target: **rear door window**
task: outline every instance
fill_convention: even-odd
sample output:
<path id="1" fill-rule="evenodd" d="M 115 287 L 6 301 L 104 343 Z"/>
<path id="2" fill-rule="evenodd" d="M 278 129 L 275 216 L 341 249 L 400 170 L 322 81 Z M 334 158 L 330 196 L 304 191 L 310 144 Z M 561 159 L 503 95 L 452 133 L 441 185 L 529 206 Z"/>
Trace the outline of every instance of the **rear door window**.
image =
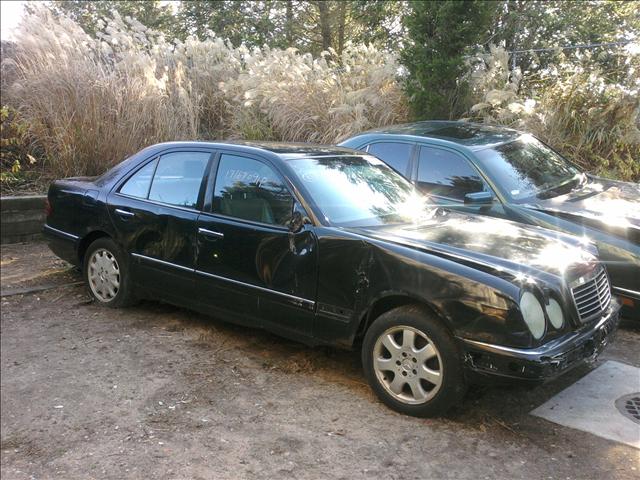
<path id="1" fill-rule="evenodd" d="M 463 201 L 466 194 L 488 190 L 478 172 L 465 158 L 456 153 L 443 149 L 421 146 L 418 163 L 417 185 L 423 192 L 456 200 Z"/>
<path id="2" fill-rule="evenodd" d="M 397 171 L 406 177 L 408 174 L 408 169 L 414 145 L 409 143 L 391 142 L 376 142 L 368 146 L 366 150 L 368 152 L 380 159 Z"/>
<path id="3" fill-rule="evenodd" d="M 211 154 L 206 152 L 173 152 L 161 156 L 153 178 L 148 199 L 171 205 L 190 208 L 196 208 L 204 174 Z"/>

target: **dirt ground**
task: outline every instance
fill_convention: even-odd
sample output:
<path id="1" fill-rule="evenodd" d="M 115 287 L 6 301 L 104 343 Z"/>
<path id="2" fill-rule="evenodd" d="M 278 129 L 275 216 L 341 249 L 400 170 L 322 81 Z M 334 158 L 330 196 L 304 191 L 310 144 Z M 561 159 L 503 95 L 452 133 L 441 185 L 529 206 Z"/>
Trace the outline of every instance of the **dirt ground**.
<path id="1" fill-rule="evenodd" d="M 145 302 L 131 309 L 113 310 L 93 305 L 81 285 L 62 286 L 28 294 L 14 294 L 21 288 L 42 285 L 64 285 L 80 280 L 80 275 L 55 258 L 42 243 L 2 246 L 1 387 L 1 479 L 124 479 L 244 479 L 263 478 L 514 479 L 633 479 L 640 478 L 640 452 L 633 448 L 551 423 L 527 413 L 590 371 L 595 365 L 582 367 L 555 381 L 537 388 L 473 388 L 463 403 L 443 419 L 414 419 L 390 411 L 375 398 L 363 379 L 358 353 L 323 348 L 311 349 L 257 330 L 250 330 L 160 303 Z M 602 357 L 640 366 L 640 324 L 625 322 L 616 339 Z"/>

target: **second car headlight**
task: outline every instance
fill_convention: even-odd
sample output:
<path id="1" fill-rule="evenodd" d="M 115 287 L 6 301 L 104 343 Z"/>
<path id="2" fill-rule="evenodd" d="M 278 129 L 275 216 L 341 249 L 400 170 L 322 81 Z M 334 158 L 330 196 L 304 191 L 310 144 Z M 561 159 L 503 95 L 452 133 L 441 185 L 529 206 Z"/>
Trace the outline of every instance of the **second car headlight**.
<path id="1" fill-rule="evenodd" d="M 549 303 L 546 309 L 549 320 L 551 324 L 554 328 L 559 329 L 563 326 L 564 322 L 564 316 L 560 304 L 554 299 L 550 297 Z"/>
<path id="2" fill-rule="evenodd" d="M 545 322 L 545 318 L 543 308 L 541 304 L 533 293 L 527 291 L 523 293 L 520 302 L 520 307 L 522 314 L 524 320 L 535 339 L 540 339 L 544 334 L 546 325 Z"/>

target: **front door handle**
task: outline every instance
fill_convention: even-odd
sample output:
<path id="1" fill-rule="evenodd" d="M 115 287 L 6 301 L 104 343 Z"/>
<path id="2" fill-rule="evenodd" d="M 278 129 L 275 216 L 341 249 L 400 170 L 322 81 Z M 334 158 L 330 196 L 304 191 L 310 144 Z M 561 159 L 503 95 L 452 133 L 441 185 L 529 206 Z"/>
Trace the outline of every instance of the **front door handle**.
<path id="1" fill-rule="evenodd" d="M 203 228 L 198 228 L 198 233 L 210 238 L 215 239 L 222 239 L 224 238 L 224 234 L 219 232 L 213 231 Z"/>
<path id="2" fill-rule="evenodd" d="M 135 216 L 135 213 L 133 212 L 117 208 L 116 210 L 115 208 L 115 213 L 125 218 L 130 218 Z"/>

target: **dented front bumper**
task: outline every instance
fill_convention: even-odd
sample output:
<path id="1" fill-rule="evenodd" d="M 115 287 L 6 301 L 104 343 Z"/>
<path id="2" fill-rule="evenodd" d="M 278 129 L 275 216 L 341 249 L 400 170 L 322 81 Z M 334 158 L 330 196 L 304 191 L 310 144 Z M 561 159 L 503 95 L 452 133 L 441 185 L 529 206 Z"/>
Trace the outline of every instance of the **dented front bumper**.
<path id="1" fill-rule="evenodd" d="M 458 339 L 464 354 L 465 367 L 470 380 L 495 379 L 503 379 L 541 381 L 552 379 L 578 365 L 584 362 L 594 361 L 614 336 L 618 326 L 620 306 L 613 301 L 606 314 L 594 324 L 551 341 L 539 347 L 530 349 L 513 348 L 465 339 Z"/>

